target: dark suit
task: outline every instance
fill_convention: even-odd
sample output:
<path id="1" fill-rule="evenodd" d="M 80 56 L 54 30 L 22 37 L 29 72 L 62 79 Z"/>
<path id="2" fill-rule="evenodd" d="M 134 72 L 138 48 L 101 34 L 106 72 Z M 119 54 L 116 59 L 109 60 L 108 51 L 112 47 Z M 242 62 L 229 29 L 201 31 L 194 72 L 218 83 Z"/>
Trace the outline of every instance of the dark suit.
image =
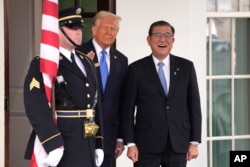
<path id="1" fill-rule="evenodd" d="M 192 62 L 182 58 L 170 54 L 170 85 L 167 98 L 165 94 L 159 79 L 152 55 L 150 55 L 129 65 L 127 76 L 126 76 L 123 100 L 122 117 L 124 137 L 125 143 L 135 143 L 138 148 L 140 157 L 140 152 L 153 153 L 162 153 L 170 142 L 174 152 L 186 154 L 190 141 L 196 141 L 201 142 L 201 113 L 199 93 L 194 66 Z M 135 124 L 134 123 L 135 106 L 137 110 Z"/>
<path id="2" fill-rule="evenodd" d="M 104 93 L 102 93 L 103 118 L 104 126 L 104 151 L 105 157 L 103 162 L 102 167 L 110 167 L 110 162 L 113 157 L 117 138 L 121 138 L 121 129 L 119 129 L 119 120 L 120 90 L 126 74 L 128 63 L 128 59 L 122 53 L 115 49 L 111 47 L 110 50 L 110 70 L 107 85 Z M 94 63 L 97 63 L 98 61 L 96 50 L 91 39 L 91 40 L 84 44 L 78 49 L 82 52 L 87 53 L 90 51 L 95 51 Z M 99 85 L 102 85 L 101 80 L 101 76 L 99 67 L 97 67 L 97 73 L 99 81 Z M 107 155 L 109 155 L 109 160 L 107 159 Z"/>
<path id="3" fill-rule="evenodd" d="M 24 99 L 26 112 L 29 119 L 34 130 L 33 131 L 32 136 L 28 144 L 25 157 L 30 159 L 33 149 L 34 137 L 36 133 L 41 141 L 46 141 L 43 146 L 47 153 L 63 145 L 64 147 L 64 153 L 58 167 L 70 167 L 74 166 L 89 167 L 95 167 L 95 156 L 94 151 L 97 147 L 102 149 L 102 139 L 93 137 L 88 138 L 84 138 L 83 125 L 84 118 L 57 118 L 57 126 L 55 123 L 52 116 L 52 111 L 48 105 L 44 90 L 42 75 L 39 70 L 39 58 L 35 58 L 31 63 L 28 73 L 25 80 L 24 89 Z M 87 58 L 78 55 L 84 65 L 88 77 L 85 77 L 81 71 L 62 55 L 60 57 L 58 75 L 62 75 L 66 83 L 66 89 L 56 81 L 55 86 L 55 110 L 84 110 L 92 107 L 96 91 L 99 87 L 95 78 L 94 66 L 91 62 L 91 60 L 87 61 Z M 96 111 L 95 116 L 95 123 L 102 127 L 102 112 L 100 103 L 99 101 L 95 108 Z M 34 78 L 40 85 L 31 89 L 29 88 Z M 101 127 L 97 134 L 100 138 L 102 135 L 102 128 Z M 99 100 L 100 102 L 100 96 L 99 94 Z"/>

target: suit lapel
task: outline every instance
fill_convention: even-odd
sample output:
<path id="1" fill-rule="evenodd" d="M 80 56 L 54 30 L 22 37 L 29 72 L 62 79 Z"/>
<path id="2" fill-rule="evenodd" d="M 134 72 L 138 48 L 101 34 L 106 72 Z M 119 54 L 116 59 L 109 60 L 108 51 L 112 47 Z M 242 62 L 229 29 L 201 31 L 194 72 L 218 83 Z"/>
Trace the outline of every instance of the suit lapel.
<path id="1" fill-rule="evenodd" d="M 109 52 L 110 58 L 110 67 L 109 74 L 107 82 L 106 89 L 105 88 L 106 92 L 109 88 L 110 86 L 110 83 L 115 82 L 115 78 L 112 76 L 114 76 L 113 73 L 115 73 L 117 68 L 117 56 L 115 55 L 115 51 L 111 46 L 110 50 L 110 54 Z M 86 45 L 90 48 L 89 49 L 95 52 L 94 63 L 98 63 L 98 56 L 94 47 L 92 40 L 87 44 L 89 45 Z M 101 80 L 101 76 L 100 69 L 101 68 L 97 67 L 97 73 L 99 84 L 100 85 L 102 85 Z M 103 93 L 102 86 L 101 88 L 101 89 Z"/>
<path id="2" fill-rule="evenodd" d="M 59 65 L 63 66 L 64 67 L 76 75 L 84 79 L 85 79 L 85 77 L 79 68 L 77 68 L 65 57 L 61 54 L 60 53 Z"/>
<path id="3" fill-rule="evenodd" d="M 110 68 L 109 75 L 107 83 L 106 90 L 108 90 L 111 84 L 111 83 L 116 82 L 115 79 L 117 79 L 113 76 L 115 76 L 114 74 L 117 70 L 117 64 L 118 66 L 117 60 L 117 56 L 115 55 L 115 51 L 111 46 L 110 51 Z"/>
<path id="4" fill-rule="evenodd" d="M 170 95 L 175 91 L 173 90 L 177 87 L 175 86 L 174 86 L 177 80 L 178 80 L 178 76 L 179 68 L 178 62 L 173 55 L 170 54 L 170 79 L 169 92 L 168 96 L 172 96 Z"/>
<path id="5" fill-rule="evenodd" d="M 110 50 L 110 54 L 109 52 L 110 58 L 110 67 L 108 80 L 107 81 L 106 90 L 107 92 L 109 88 L 111 84 L 111 83 L 116 82 L 115 79 L 116 79 L 113 74 L 114 73 L 116 72 L 118 64 L 117 62 L 117 58 L 118 58 L 115 54 L 115 49 L 111 47 Z M 95 55 L 93 61 L 94 63 L 98 63 L 98 56 L 97 54 L 92 40 L 89 40 L 86 44 L 85 46 L 86 52 L 92 51 L 91 50 L 95 52 Z M 101 68 L 97 67 L 97 74 L 99 85 L 102 85 L 101 80 L 101 76 L 100 69 Z M 102 87 L 99 88 L 102 90 L 103 93 Z"/>

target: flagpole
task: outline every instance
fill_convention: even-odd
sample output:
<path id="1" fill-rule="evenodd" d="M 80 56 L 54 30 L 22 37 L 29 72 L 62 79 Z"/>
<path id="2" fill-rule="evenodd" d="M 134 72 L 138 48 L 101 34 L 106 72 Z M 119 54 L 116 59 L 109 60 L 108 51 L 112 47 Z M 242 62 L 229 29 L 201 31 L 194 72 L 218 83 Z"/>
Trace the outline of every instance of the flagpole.
<path id="1" fill-rule="evenodd" d="M 52 98 L 52 87 L 54 82 L 57 75 L 58 66 L 59 62 L 59 27 L 58 18 L 58 0 L 43 0 L 42 11 L 42 23 L 41 32 L 40 55 L 40 71 L 42 74 L 44 87 L 48 104 L 51 108 Z M 47 154 L 42 145 L 38 137 L 39 136 L 36 136 L 34 144 L 34 148 L 32 156 L 30 163 L 30 167 L 49 167 L 46 165 L 42 162 L 47 156 Z"/>

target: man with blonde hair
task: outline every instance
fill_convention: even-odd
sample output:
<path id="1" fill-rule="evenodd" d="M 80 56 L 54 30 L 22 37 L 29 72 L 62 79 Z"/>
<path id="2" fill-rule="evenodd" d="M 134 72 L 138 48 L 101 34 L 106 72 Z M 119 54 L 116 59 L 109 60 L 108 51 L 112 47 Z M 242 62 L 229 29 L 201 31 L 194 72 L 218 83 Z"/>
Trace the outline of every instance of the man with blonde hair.
<path id="1" fill-rule="evenodd" d="M 94 63 L 99 63 L 99 66 L 97 66 L 97 74 L 99 82 L 99 85 L 101 85 L 102 97 L 103 116 L 104 138 L 104 161 L 101 167 L 109 167 L 113 166 L 114 159 L 120 156 L 124 149 L 123 141 L 121 138 L 121 129 L 119 124 L 120 99 L 120 90 L 122 89 L 122 85 L 127 70 L 128 62 L 127 57 L 113 47 L 119 30 L 119 22 L 121 21 L 121 17 L 107 11 L 99 11 L 95 16 L 93 20 L 92 31 L 92 36 L 94 37 L 77 49 L 87 54 L 90 50 L 95 52 L 95 56 L 93 59 Z"/>

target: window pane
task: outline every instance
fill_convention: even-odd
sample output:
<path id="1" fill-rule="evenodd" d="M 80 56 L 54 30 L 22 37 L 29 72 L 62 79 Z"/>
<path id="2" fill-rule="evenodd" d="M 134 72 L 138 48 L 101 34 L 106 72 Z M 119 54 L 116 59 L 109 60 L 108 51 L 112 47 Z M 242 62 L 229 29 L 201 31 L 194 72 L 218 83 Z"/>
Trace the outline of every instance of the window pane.
<path id="1" fill-rule="evenodd" d="M 74 7 L 75 5 L 75 0 L 66 0 L 68 1 L 62 0 L 57 1 L 59 2 L 60 9 L 69 8 L 70 7 Z"/>
<path id="2" fill-rule="evenodd" d="M 212 118 L 213 125 L 212 126 L 213 136 L 228 136 L 232 134 L 231 131 L 231 81 L 229 80 L 215 80 L 214 82 L 213 80 L 212 91 L 213 95 L 212 96 L 213 103 L 211 104 L 213 105 Z"/>
<path id="3" fill-rule="evenodd" d="M 80 7 L 81 5 L 84 9 L 84 12 L 97 12 L 97 0 L 80 0 Z"/>
<path id="4" fill-rule="evenodd" d="M 210 11 L 216 11 L 216 0 L 207 0 L 207 11 L 210 12 L 208 11 L 212 12 Z"/>
<path id="5" fill-rule="evenodd" d="M 237 11 L 238 9 L 238 0 L 218 0 L 219 4 L 218 7 L 218 11 Z"/>
<path id="6" fill-rule="evenodd" d="M 228 141 L 224 140 L 222 141 L 214 141 L 213 144 L 213 167 L 229 167 L 229 155 L 231 148 L 231 141 Z"/>
<path id="7" fill-rule="evenodd" d="M 236 40 L 235 45 L 236 45 L 235 62 L 236 74 L 250 74 L 250 65 L 249 67 L 250 61 L 250 51 L 249 47 L 250 39 L 250 20 L 245 18 L 243 19 L 236 19 L 236 27 L 235 36 Z"/>
<path id="8" fill-rule="evenodd" d="M 207 40 L 212 39 L 212 46 L 209 46 L 209 41 L 207 41 L 207 57 L 208 67 L 210 67 L 208 63 L 212 63 L 212 67 L 211 72 L 212 70 L 212 75 L 230 75 L 231 73 L 231 19 L 225 18 L 212 18 L 208 23 L 208 28 L 210 33 L 210 38 L 207 38 Z M 209 57 L 208 58 L 211 49 L 212 62 L 209 61 Z"/>
<path id="9" fill-rule="evenodd" d="M 241 11 L 250 11 L 250 1 L 248 0 L 241 0 L 241 4 L 240 5 Z"/>
<path id="10" fill-rule="evenodd" d="M 214 38 L 213 40 L 212 38 L 212 75 L 230 75 L 231 73 L 231 52 L 230 45 L 228 42 L 218 39 Z"/>
<path id="11" fill-rule="evenodd" d="M 91 28 L 92 24 L 92 20 L 94 19 L 91 18 L 84 18 L 84 24 L 87 26 L 83 28 L 83 42 L 87 42 L 88 40 L 92 38 Z"/>
<path id="12" fill-rule="evenodd" d="M 235 140 L 235 150 L 246 151 L 246 150 L 249 151 L 250 149 L 250 139 L 243 139 L 239 140 Z"/>
<path id="13" fill-rule="evenodd" d="M 246 135 L 250 134 L 250 107 L 249 102 L 250 96 L 249 98 L 250 92 L 250 79 L 237 79 L 239 80 L 235 80 L 235 134 L 238 135 Z"/>

